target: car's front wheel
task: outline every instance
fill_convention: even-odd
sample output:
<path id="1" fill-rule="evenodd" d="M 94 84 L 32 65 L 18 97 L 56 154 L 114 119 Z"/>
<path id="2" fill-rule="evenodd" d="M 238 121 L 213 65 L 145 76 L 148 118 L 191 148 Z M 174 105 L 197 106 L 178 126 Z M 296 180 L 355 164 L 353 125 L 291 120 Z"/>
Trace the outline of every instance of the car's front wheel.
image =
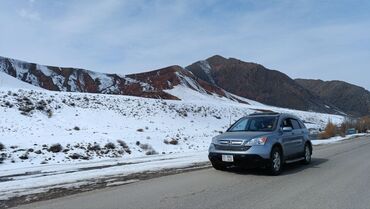
<path id="1" fill-rule="evenodd" d="M 271 152 L 271 154 L 269 164 L 270 164 L 269 167 L 271 175 L 278 175 L 282 172 L 283 158 L 281 150 L 277 147 L 274 147 Z"/>
<path id="2" fill-rule="evenodd" d="M 311 160 L 311 156 L 312 154 L 310 146 L 307 144 L 305 146 L 304 156 L 304 160 L 303 158 L 302 163 L 306 165 L 310 164 Z"/>

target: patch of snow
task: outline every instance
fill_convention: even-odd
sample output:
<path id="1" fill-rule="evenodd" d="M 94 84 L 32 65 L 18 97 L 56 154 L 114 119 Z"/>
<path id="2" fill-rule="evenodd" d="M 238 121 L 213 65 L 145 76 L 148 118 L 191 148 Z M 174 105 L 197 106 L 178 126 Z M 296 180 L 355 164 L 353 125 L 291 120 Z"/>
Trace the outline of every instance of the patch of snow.
<path id="1" fill-rule="evenodd" d="M 108 89 L 114 85 L 113 80 L 113 78 L 107 75 L 102 73 L 90 72 L 89 73 L 89 74 L 92 78 L 94 80 L 98 79 L 100 82 L 99 89 L 100 91 L 104 91 L 104 90 Z"/>
<path id="2" fill-rule="evenodd" d="M 199 65 L 204 72 L 207 76 L 209 80 L 212 84 L 216 85 L 215 81 L 214 80 L 212 75 L 211 74 L 211 67 L 208 62 L 209 61 L 204 60 L 202 61 L 200 61 L 200 65 Z"/>
<path id="3" fill-rule="evenodd" d="M 44 75 L 48 76 L 52 76 L 53 75 L 53 71 L 50 70 L 47 66 L 41 65 L 36 65 L 36 68 L 41 71 Z"/>
<path id="4" fill-rule="evenodd" d="M 364 136 L 367 134 L 354 134 L 352 135 L 347 135 L 344 137 L 338 136 L 327 139 L 325 139 L 311 140 L 311 141 L 313 145 L 317 145 L 328 144 L 337 143 L 341 141 L 357 137 Z"/>
<path id="5" fill-rule="evenodd" d="M 38 90 L 42 90 L 42 88 L 38 87 L 22 81 L 7 74 L 3 72 L 0 72 L 0 89 L 4 90 L 5 89 L 29 89 Z"/>

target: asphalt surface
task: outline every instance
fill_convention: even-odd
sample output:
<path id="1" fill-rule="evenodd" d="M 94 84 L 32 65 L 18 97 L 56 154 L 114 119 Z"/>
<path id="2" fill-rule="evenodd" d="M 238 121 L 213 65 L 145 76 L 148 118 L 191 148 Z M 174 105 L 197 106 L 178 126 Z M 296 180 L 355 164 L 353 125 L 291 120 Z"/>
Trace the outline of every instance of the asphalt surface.
<path id="1" fill-rule="evenodd" d="M 270 208 L 281 209 L 319 208 L 370 209 L 370 139 L 364 137 L 346 141 L 338 144 L 315 146 L 312 164 L 305 166 L 298 163 L 286 166 L 283 175 L 274 177 L 269 176 L 262 170 L 234 170 L 227 172 L 223 172 L 212 169 L 207 169 L 152 179 L 121 186 L 114 187 L 36 203 L 19 207 L 21 209 L 31 208 L 44 209 L 134 209 L 168 208 L 173 209 L 180 208 L 193 209 L 204 208 L 216 209 L 220 208 L 225 209 L 243 208 L 260 209 Z"/>

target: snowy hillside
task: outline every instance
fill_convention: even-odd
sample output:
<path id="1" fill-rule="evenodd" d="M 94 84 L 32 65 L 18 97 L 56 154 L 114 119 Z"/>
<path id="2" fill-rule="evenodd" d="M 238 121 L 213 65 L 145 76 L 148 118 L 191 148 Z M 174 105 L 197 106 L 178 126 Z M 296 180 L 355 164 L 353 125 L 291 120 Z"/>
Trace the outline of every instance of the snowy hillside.
<path id="1" fill-rule="evenodd" d="M 41 88 L 35 86 L 22 81 L 11 76 L 5 73 L 0 71 L 0 89 L 28 89 L 41 90 Z"/>
<path id="2" fill-rule="evenodd" d="M 211 94 L 191 89 L 182 83 L 168 91 L 182 100 L 171 100 L 153 99 L 129 96 L 83 93 L 76 93 L 6 88 L 0 88 L 0 194 L 0 206 L 2 201 L 10 198 L 46 192 L 54 188 L 66 188 L 92 184 L 96 184 L 92 179 L 101 182 L 107 180 L 107 186 L 114 176 L 128 175 L 140 172 L 188 167 L 207 162 L 207 150 L 212 137 L 227 129 L 231 123 L 243 116 L 258 111 L 264 111 L 268 110 L 292 113 L 302 118 L 308 127 L 315 128 L 323 127 L 328 119 L 338 123 L 344 120 L 342 116 L 292 110 L 267 106 L 250 100 L 234 96 L 239 100 L 247 103 L 236 102 L 216 94 Z"/>
<path id="3" fill-rule="evenodd" d="M 95 160 L 110 158 L 133 158 L 148 155 L 163 155 L 171 153 L 182 153 L 207 150 L 211 138 L 220 132 L 225 131 L 230 124 L 242 116 L 261 110 L 269 110 L 292 113 L 297 115 L 303 119 L 308 127 L 322 127 L 330 117 L 335 122 L 340 122 L 343 117 L 333 115 L 291 110 L 267 106 L 260 104 L 249 105 L 230 101 L 222 101 L 217 97 L 202 95 L 191 97 L 195 92 L 181 91 L 181 85 L 173 89 L 182 97 L 191 99 L 181 101 L 171 100 L 149 99 L 136 97 L 111 95 L 79 93 L 70 93 L 30 90 L 6 90 L 0 92 L 0 141 L 5 147 L 1 152 L 3 164 L 2 168 L 31 166 L 35 164 L 48 164 L 71 163 L 76 161 Z"/>

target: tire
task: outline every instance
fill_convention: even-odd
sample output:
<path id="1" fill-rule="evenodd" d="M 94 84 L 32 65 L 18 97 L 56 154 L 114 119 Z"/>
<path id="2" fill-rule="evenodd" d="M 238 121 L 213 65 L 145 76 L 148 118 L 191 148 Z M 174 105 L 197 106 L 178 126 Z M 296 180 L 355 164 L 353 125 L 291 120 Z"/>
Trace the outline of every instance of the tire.
<path id="1" fill-rule="evenodd" d="M 304 159 L 302 160 L 302 164 L 307 165 L 311 163 L 312 155 L 311 147 L 307 144 L 305 146 L 304 153 L 304 157 L 303 155 Z"/>
<path id="2" fill-rule="evenodd" d="M 271 175 L 275 176 L 281 174 L 283 165 L 283 156 L 281 151 L 278 147 L 274 147 L 271 152 L 269 163 L 269 170 Z"/>
<path id="3" fill-rule="evenodd" d="M 214 169 L 222 171 L 226 171 L 227 170 L 227 166 L 224 165 L 219 163 L 211 162 L 212 165 Z"/>

